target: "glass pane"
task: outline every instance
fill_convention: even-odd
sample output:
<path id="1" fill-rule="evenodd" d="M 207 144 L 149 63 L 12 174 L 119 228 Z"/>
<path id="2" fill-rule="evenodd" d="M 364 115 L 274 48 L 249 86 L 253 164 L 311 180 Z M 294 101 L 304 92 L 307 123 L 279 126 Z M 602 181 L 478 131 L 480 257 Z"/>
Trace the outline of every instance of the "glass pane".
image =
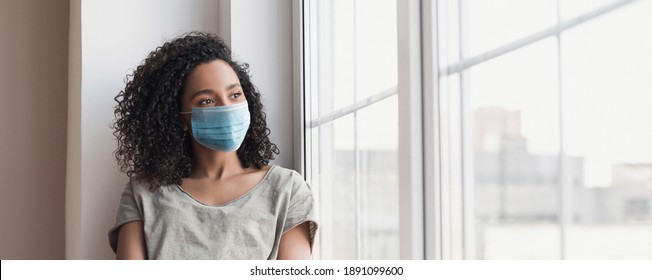
<path id="1" fill-rule="evenodd" d="M 398 100 L 397 96 L 393 96 L 380 102 L 360 110 L 357 115 L 357 128 L 359 156 L 360 196 L 361 221 L 362 259 L 399 259 L 399 240 L 398 175 L 398 120 L 397 116 Z"/>
<path id="2" fill-rule="evenodd" d="M 361 100 L 393 87 L 398 83 L 397 64 L 397 13 L 395 0 L 356 0 L 351 2 L 356 3 L 355 10 L 356 19 L 355 24 L 355 78 L 356 90 L 355 94 L 356 100 Z"/>
<path id="3" fill-rule="evenodd" d="M 466 34 L 465 38 L 465 57 L 474 56 L 527 36 L 554 25 L 557 23 L 557 0 L 532 0 L 528 1 L 516 0 L 494 0 L 490 1 L 482 0 L 460 0 L 467 8 L 462 7 L 463 22 L 467 24 L 468 28 L 462 28 Z"/>
<path id="4" fill-rule="evenodd" d="M 318 9 L 316 35 L 318 39 L 317 56 L 310 59 L 319 63 L 318 83 L 322 93 L 320 102 L 329 104 L 328 108 L 321 107 L 318 115 L 323 116 L 335 110 L 351 105 L 355 102 L 377 94 L 392 87 L 397 84 L 397 41 L 396 0 L 333 0 L 329 1 L 315 1 Z"/>
<path id="5" fill-rule="evenodd" d="M 560 0 L 560 16 L 562 20 L 566 20 L 574 18 L 586 13 L 600 8 L 618 1 L 616 0 Z"/>
<path id="6" fill-rule="evenodd" d="M 356 112 L 349 112 L 344 116 L 336 116 L 334 121 L 321 124 L 310 131 L 314 141 L 316 132 L 318 141 L 311 143 L 310 165 L 315 182 L 319 185 L 321 229 L 320 258 L 325 259 L 398 259 L 398 169 L 397 165 L 398 129 L 397 100 L 395 96 L 363 108 Z M 317 37 L 309 49 L 313 55 L 305 59 L 311 64 L 310 82 L 311 120 L 315 121 L 338 110 L 394 87 L 397 83 L 397 69 L 396 0 L 343 0 L 323 1 L 311 1 L 311 40 Z"/>
<path id="7" fill-rule="evenodd" d="M 471 99 L 473 127 L 474 173 L 474 193 L 476 224 L 476 259 L 554 259 L 560 257 L 560 229 L 558 225 L 559 189 L 559 116 L 557 48 L 556 40 L 552 38 L 526 47 L 471 68 L 466 83 Z"/>
<path id="8" fill-rule="evenodd" d="M 577 165 L 571 165 L 567 172 L 571 178 L 572 224 L 568 231 L 567 254 L 570 259 L 652 259 L 652 171 L 652 131 L 649 127 L 652 122 L 652 78 L 652 36 L 643 36 L 652 33 L 652 1 L 639 1 L 563 33 L 562 42 L 562 63 L 564 103 L 564 138 L 567 152 Z"/>
<path id="9" fill-rule="evenodd" d="M 323 92 L 322 96 L 332 95 L 333 105 L 332 109 L 335 110 L 352 104 L 355 99 L 355 87 L 356 79 L 355 70 L 356 58 L 355 43 L 356 45 L 355 29 L 351 27 L 355 25 L 356 20 L 355 13 L 355 1 L 337 0 L 332 1 L 317 1 L 324 5 L 332 5 L 332 11 L 330 15 L 320 13 L 320 17 L 326 18 L 328 26 L 322 25 L 319 27 L 327 30 L 320 30 L 320 34 L 329 31 L 333 40 L 321 42 L 325 45 L 332 44 L 332 61 L 324 61 L 323 65 L 333 64 L 329 71 L 333 78 L 333 84 L 324 86 L 330 86 L 331 93 Z M 320 78 L 320 82 L 327 82 L 326 79 Z"/>
<path id="10" fill-rule="evenodd" d="M 322 241 L 320 248 L 323 259 L 357 259 L 357 234 L 358 230 L 357 221 L 357 195 L 355 185 L 355 162 L 353 120 L 353 116 L 346 116 L 335 121 L 324 125 L 319 128 L 319 142 L 316 156 L 311 157 L 319 163 L 312 163 L 319 166 L 318 175 L 319 180 L 317 188 L 320 192 L 320 232 Z"/>

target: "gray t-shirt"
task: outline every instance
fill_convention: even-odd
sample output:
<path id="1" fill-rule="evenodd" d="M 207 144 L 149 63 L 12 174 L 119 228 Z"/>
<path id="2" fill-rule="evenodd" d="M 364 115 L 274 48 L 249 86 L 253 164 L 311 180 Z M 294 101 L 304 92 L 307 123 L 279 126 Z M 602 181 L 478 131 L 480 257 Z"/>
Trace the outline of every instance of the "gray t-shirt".
<path id="1" fill-rule="evenodd" d="M 259 184 L 243 195 L 227 203 L 217 206 L 206 205 L 191 196 L 177 185 L 163 186 L 152 192 L 145 185 L 132 178 L 125 188 L 121 198 L 115 225 L 109 232 L 109 242 L 112 249 L 116 252 L 118 228 L 129 221 L 143 220 L 148 259 L 276 259 L 281 235 L 296 226 L 305 222 L 310 223 L 310 242 L 312 246 L 317 228 L 315 204 L 311 188 L 296 171 L 273 165 Z"/>

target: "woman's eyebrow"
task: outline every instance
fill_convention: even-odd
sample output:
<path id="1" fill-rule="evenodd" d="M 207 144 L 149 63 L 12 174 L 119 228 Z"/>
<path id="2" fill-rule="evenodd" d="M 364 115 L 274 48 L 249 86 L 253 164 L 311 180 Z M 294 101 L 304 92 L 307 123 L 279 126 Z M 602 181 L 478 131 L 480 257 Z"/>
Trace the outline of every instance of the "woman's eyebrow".
<path id="1" fill-rule="evenodd" d="M 203 89 L 194 93 L 191 98 L 195 98 L 197 96 L 201 94 L 211 94 L 216 92 L 212 89 Z M 234 83 L 229 85 L 225 88 L 227 91 L 232 89 L 236 87 L 240 87 L 242 86 L 238 83 Z"/>
<path id="2" fill-rule="evenodd" d="M 238 83 L 235 83 L 231 84 L 228 86 L 226 88 L 227 91 L 232 89 L 236 87 L 240 87 L 242 86 Z"/>
<path id="3" fill-rule="evenodd" d="M 200 90 L 196 92 L 192 95 L 191 99 L 193 99 L 197 96 L 201 94 L 207 94 L 214 93 L 214 90 L 210 89 L 204 89 Z"/>

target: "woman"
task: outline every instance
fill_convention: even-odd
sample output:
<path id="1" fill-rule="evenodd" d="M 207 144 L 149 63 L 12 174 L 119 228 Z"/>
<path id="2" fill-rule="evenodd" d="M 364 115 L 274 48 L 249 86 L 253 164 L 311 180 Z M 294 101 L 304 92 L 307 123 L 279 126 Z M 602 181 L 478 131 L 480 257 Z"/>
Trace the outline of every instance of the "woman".
<path id="1" fill-rule="evenodd" d="M 240 64 L 233 60 L 231 52 L 221 39 L 211 34 L 191 33 L 168 42 L 151 53 L 129 78 L 126 87 L 116 98 L 114 133 L 118 141 L 118 148 L 115 154 L 119 167 L 131 178 L 122 195 L 115 225 L 109 232 L 109 243 L 119 259 L 309 259 L 317 227 L 314 202 L 310 188 L 297 172 L 268 164 L 278 149 L 270 140 L 260 95 L 250 80 L 247 64 Z"/>

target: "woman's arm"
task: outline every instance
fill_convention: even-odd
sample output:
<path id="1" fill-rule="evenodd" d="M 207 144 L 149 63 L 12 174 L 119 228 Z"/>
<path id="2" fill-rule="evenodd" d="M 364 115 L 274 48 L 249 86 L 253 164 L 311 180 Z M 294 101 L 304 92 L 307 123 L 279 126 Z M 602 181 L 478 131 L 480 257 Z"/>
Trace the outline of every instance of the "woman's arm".
<path id="1" fill-rule="evenodd" d="M 302 259 L 310 259 L 311 257 L 310 237 L 309 236 L 310 232 L 309 222 L 303 222 L 303 223 L 289 230 L 281 236 L 281 237 L 277 259 L 281 260 Z"/>
<path id="2" fill-rule="evenodd" d="M 147 259 L 146 246 L 144 236 L 143 225 L 143 221 L 132 221 L 120 226 L 119 230 L 116 254 L 116 259 L 121 260 L 142 260 Z"/>

